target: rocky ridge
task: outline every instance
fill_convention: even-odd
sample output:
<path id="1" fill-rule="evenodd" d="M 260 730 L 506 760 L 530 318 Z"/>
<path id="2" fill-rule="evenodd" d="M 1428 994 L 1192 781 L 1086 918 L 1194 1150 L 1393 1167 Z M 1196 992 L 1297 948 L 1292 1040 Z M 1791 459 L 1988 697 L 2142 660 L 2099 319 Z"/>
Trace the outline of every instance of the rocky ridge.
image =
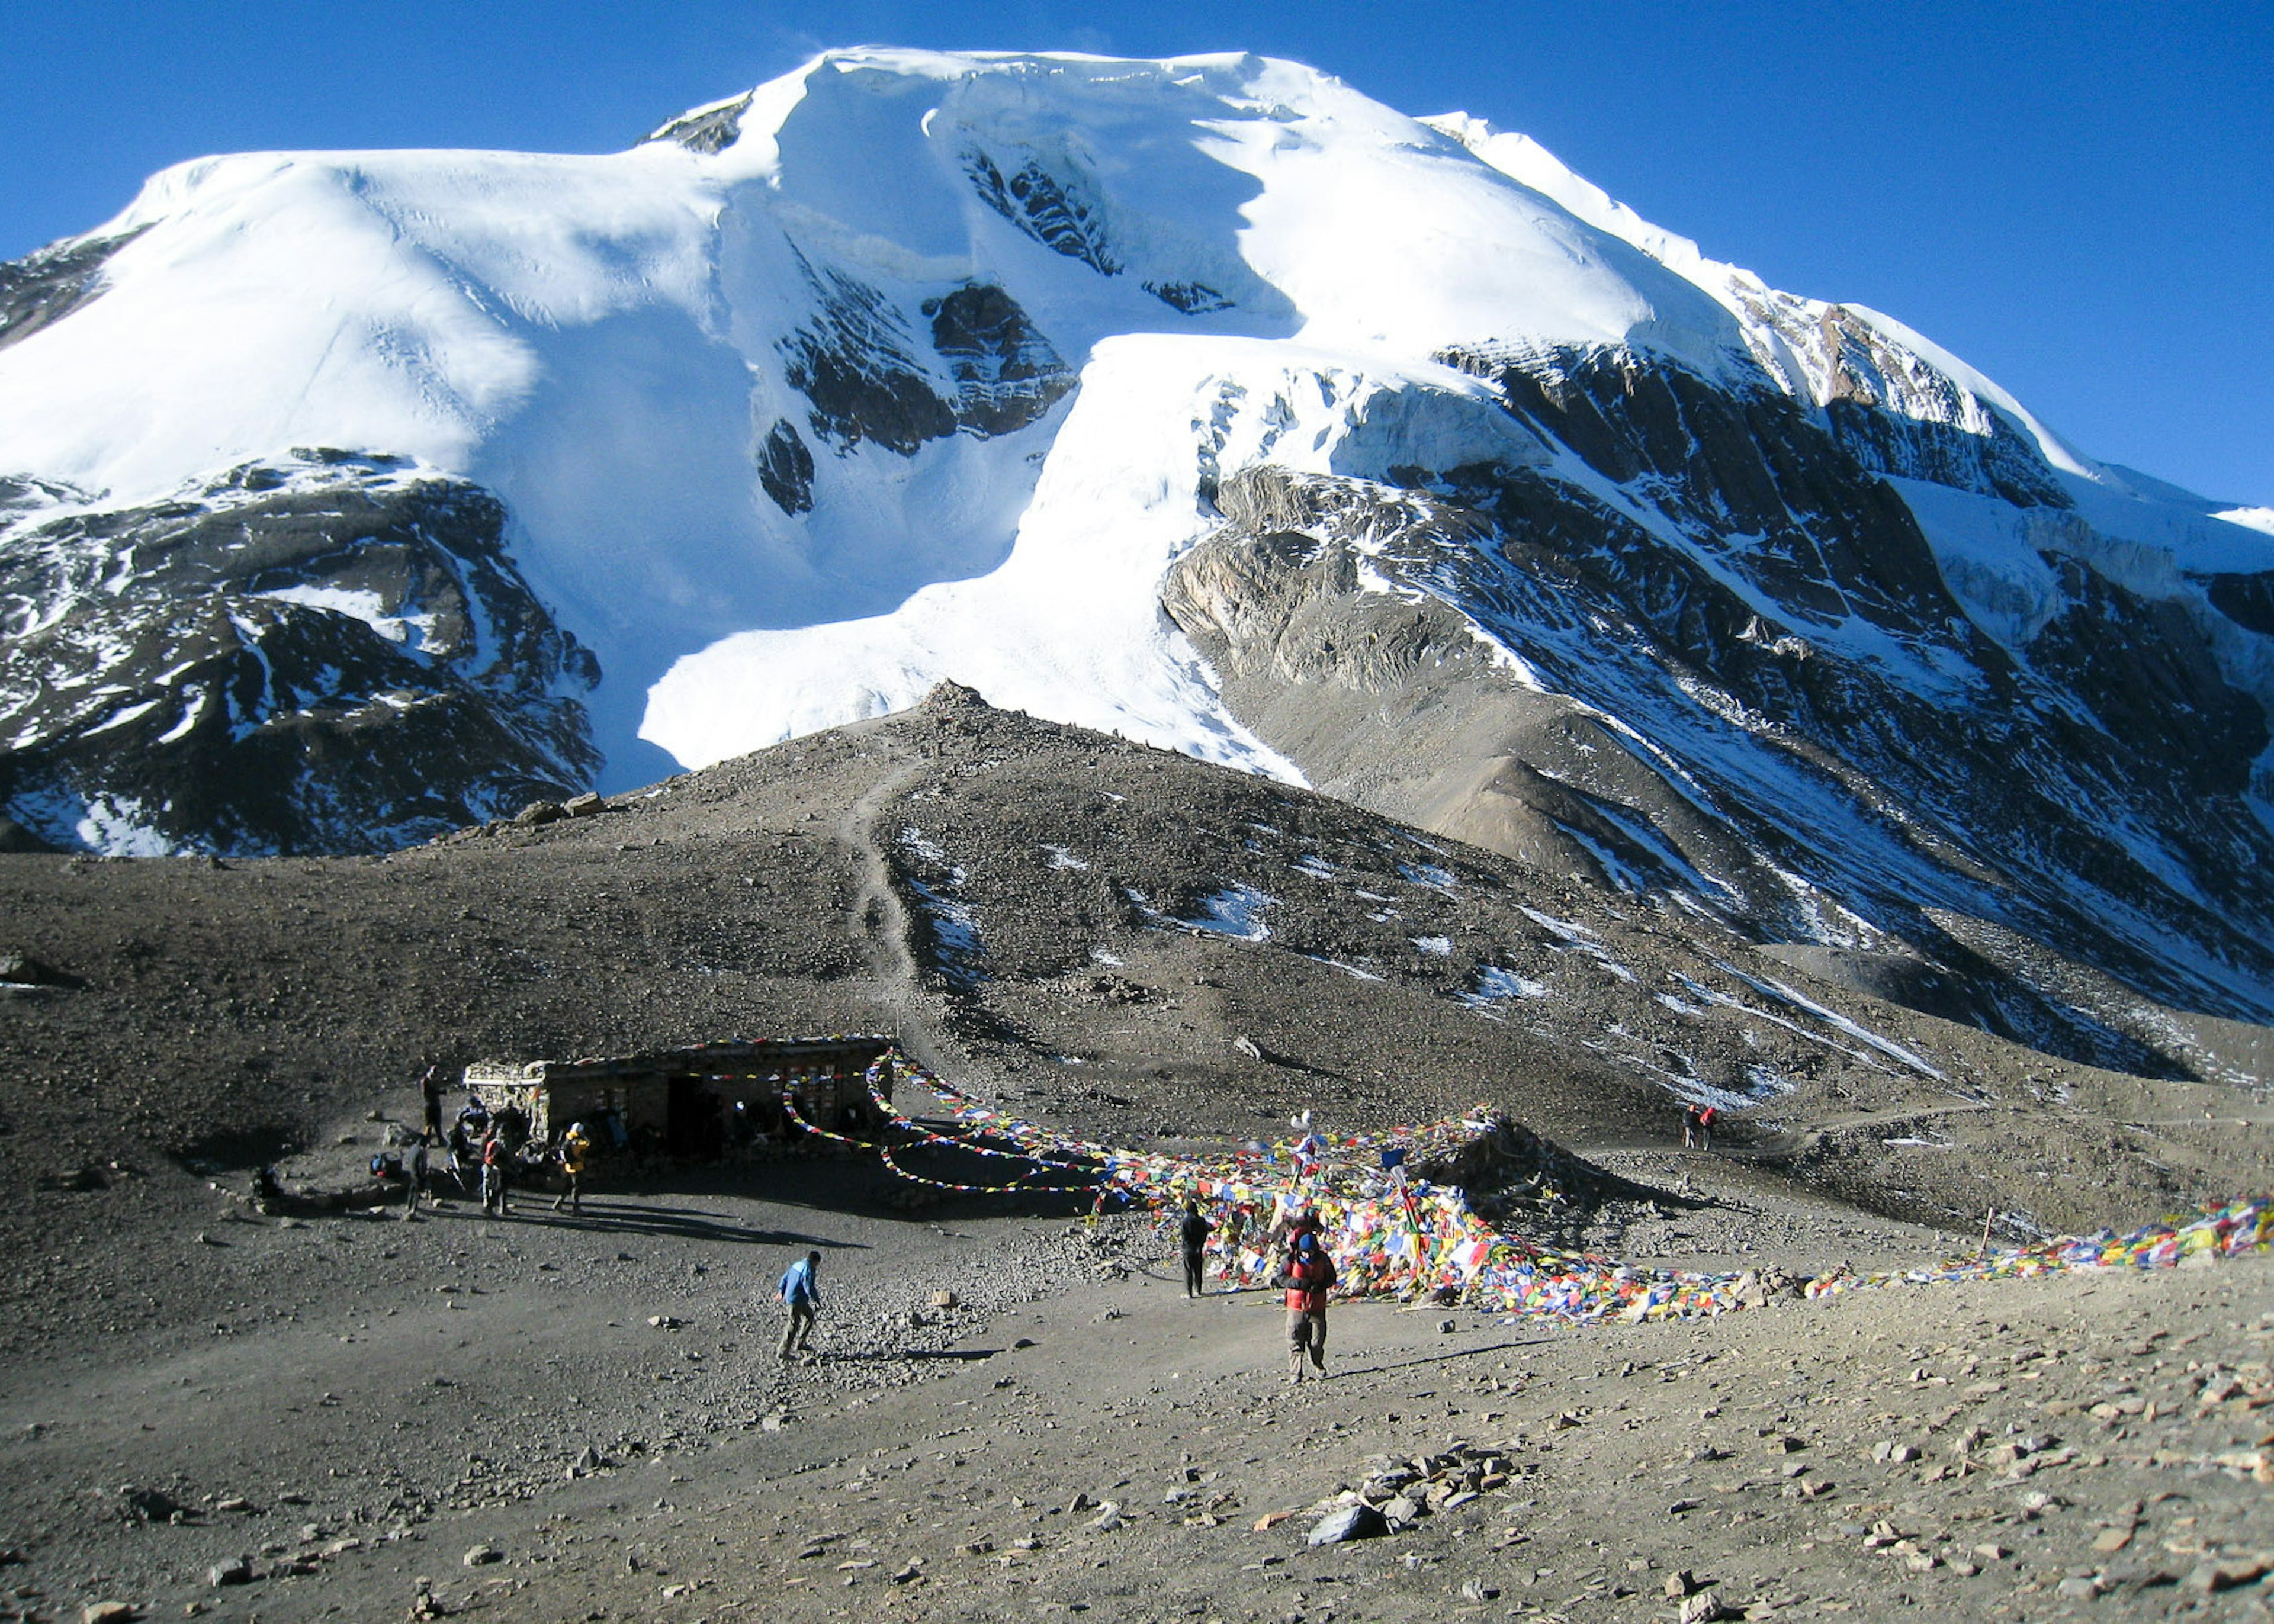
<path id="1" fill-rule="evenodd" d="M 245 464 L 160 505 L 87 514 L 70 493 L 18 483 L 0 493 L 0 627 L 10 641 L 0 678 L 0 794 L 18 823 L 53 846 L 101 845 L 140 853 L 384 851 L 586 786 L 599 760 L 580 696 L 600 680 L 597 663 L 539 603 L 507 554 L 504 508 L 478 486 L 429 475 L 382 455 L 305 449 L 288 459 Z"/>

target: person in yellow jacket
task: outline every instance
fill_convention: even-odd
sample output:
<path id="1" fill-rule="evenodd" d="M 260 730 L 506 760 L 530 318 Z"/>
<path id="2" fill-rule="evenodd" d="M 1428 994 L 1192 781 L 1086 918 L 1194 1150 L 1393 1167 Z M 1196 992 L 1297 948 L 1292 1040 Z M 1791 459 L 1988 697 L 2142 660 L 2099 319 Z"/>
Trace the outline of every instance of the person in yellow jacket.
<path id="1" fill-rule="evenodd" d="M 581 1180 L 590 1157 L 591 1141 L 582 1123 L 572 1125 L 561 1142 L 561 1154 L 565 1188 L 554 1205 L 554 1211 L 561 1211 L 565 1205 L 571 1213 L 581 1213 Z"/>

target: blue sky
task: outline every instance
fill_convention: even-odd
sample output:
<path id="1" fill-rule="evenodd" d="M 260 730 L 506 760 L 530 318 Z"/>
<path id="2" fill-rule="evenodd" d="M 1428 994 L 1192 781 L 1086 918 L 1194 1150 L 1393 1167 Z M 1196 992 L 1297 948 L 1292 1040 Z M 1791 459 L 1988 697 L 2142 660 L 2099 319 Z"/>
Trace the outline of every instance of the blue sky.
<path id="1" fill-rule="evenodd" d="M 2236 501 L 2274 506 L 2274 7 L 2255 1 L 2118 5 L 2032 0 L 1839 4 L 1380 4 L 1046 0 L 977 7 L 870 0 L 779 4 L 401 0 L 385 5 L 212 0 L 203 5 L 0 0 L 9 94 L 0 101 L 0 257 L 93 227 L 124 206 L 149 171 L 203 153 L 265 147 L 454 146 L 597 152 L 621 147 L 678 109 L 738 92 L 834 43 L 1064 49 L 1145 56 L 1240 49 L 1303 59 L 1412 114 L 1461 109 L 1530 134 L 1646 217 L 1795 292 L 1864 303 L 1897 316 L 1995 376 L 2082 449 Z"/>

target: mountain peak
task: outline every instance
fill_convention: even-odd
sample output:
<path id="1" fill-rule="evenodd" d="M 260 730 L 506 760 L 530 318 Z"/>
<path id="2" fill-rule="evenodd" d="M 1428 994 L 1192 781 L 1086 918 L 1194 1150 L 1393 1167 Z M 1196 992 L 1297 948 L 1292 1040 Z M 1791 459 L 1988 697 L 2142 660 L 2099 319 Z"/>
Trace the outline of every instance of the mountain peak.
<path id="1" fill-rule="evenodd" d="M 2266 713 L 2274 706 L 2274 562 L 2250 517 L 2078 455 L 2005 389 L 1886 314 L 1781 291 L 1638 217 L 1528 139 L 1459 114 L 1415 120 L 1303 65 L 1242 54 L 1157 60 L 860 48 L 680 115 L 627 152 L 594 155 L 441 152 L 241 154 L 169 169 L 109 226 L 0 270 L 1 812 L 48 841 L 118 851 L 383 846 L 593 778 L 609 789 L 921 702 L 938 686 L 1337 793 L 1624 892 L 1672 897 L 1751 936 L 1823 945 L 1898 935 L 1954 965 L 2002 931 L 2208 1010 L 2274 1011 Z"/>

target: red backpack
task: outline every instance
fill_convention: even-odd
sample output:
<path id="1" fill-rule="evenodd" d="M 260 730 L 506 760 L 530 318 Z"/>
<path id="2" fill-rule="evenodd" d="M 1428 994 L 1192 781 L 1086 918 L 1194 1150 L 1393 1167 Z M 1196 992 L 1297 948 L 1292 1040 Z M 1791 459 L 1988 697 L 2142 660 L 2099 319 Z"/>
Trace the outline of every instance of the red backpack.
<path id="1" fill-rule="evenodd" d="M 1328 1291 L 1338 1280 L 1335 1266 L 1323 1247 L 1317 1247 L 1306 1260 L 1300 1252 L 1290 1259 L 1286 1271 L 1289 1286 L 1285 1301 L 1289 1310 L 1309 1313 L 1323 1312 L 1327 1306 Z"/>

